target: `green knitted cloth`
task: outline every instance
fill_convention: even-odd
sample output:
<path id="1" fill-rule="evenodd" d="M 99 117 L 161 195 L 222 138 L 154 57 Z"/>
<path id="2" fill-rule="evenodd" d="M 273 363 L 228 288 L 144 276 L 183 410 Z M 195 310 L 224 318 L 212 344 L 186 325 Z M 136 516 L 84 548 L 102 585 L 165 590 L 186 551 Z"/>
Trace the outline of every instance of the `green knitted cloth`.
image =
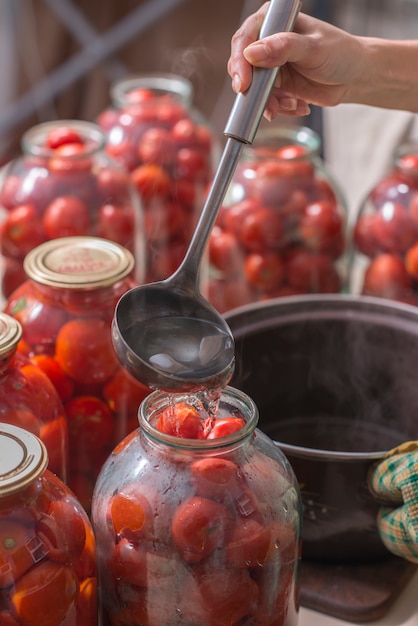
<path id="1" fill-rule="evenodd" d="M 418 441 L 411 441 L 400 445 L 389 452 L 377 465 L 373 467 L 369 475 L 369 488 L 374 495 L 388 502 L 388 506 L 381 506 L 378 513 L 377 522 L 379 534 L 384 544 L 390 552 L 411 562 L 418 563 Z"/>

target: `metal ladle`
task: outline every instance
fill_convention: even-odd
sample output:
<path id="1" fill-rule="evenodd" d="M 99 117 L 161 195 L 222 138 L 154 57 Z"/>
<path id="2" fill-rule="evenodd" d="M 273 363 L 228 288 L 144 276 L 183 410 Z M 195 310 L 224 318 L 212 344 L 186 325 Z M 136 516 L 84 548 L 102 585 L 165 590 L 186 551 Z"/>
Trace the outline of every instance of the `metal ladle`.
<path id="1" fill-rule="evenodd" d="M 116 306 L 112 327 L 113 342 L 120 361 L 131 375 L 148 386 L 174 392 L 190 392 L 205 388 L 216 388 L 226 385 L 233 373 L 235 361 L 233 335 L 224 319 L 199 291 L 199 274 L 201 261 L 220 208 L 244 147 L 253 142 L 269 96 L 279 69 L 254 68 L 251 86 L 246 92 L 237 95 L 224 131 L 227 141 L 192 239 L 183 261 L 172 276 L 162 281 L 133 288 L 123 295 Z M 260 38 L 279 32 L 292 30 L 300 5 L 300 0 L 271 0 L 260 31 Z"/>

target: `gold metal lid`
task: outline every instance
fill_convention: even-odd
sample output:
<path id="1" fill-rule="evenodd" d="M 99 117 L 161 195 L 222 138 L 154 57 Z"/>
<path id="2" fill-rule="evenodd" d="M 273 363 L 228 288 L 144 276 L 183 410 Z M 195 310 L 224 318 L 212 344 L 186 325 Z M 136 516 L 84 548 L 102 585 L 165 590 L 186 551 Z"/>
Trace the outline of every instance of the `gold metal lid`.
<path id="1" fill-rule="evenodd" d="M 19 322 L 12 317 L 0 311 L 0 358 L 3 357 L 16 348 L 19 341 L 22 335 L 22 328 Z"/>
<path id="2" fill-rule="evenodd" d="M 38 283 L 58 288 L 81 289 L 89 289 L 109 286 L 128 276 L 134 268 L 135 261 L 131 252 L 117 243 L 101 238 L 89 236 L 75 236 L 50 240 L 36 247 L 26 255 L 24 262 L 24 269 L 28 277 Z"/>
<path id="3" fill-rule="evenodd" d="M 35 479 L 43 473 L 47 466 L 48 458 L 46 447 L 40 439 L 28 431 L 19 427 L 8 424 L 0 423 L 0 497 L 10 495 L 19 491 L 31 484 Z"/>

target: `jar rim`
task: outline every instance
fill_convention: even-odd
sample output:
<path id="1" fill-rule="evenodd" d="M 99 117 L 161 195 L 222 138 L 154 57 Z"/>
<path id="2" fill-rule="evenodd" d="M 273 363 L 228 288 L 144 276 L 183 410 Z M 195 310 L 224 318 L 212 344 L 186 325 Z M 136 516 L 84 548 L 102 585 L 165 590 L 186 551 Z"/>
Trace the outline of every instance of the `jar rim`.
<path id="1" fill-rule="evenodd" d="M 301 160 L 318 155 L 321 147 L 321 138 L 315 131 L 308 127 L 300 126 L 296 128 L 280 126 L 273 128 L 264 128 L 259 131 L 252 145 L 247 147 L 248 153 L 253 158 L 256 154 L 258 148 L 271 144 L 271 148 L 278 149 L 277 143 L 279 142 L 286 146 L 289 143 L 303 146 L 307 150 L 305 154 L 296 156 L 289 160 Z"/>
<path id="2" fill-rule="evenodd" d="M 191 82 L 183 76 L 172 73 L 163 73 L 156 72 L 152 73 L 142 74 L 118 80 L 110 87 L 110 95 L 113 102 L 117 105 L 125 105 L 130 103 L 126 95 L 133 89 L 140 88 L 149 89 L 157 92 L 170 93 L 180 98 L 180 100 L 186 104 L 191 104 L 193 93 L 193 86 Z"/>
<path id="3" fill-rule="evenodd" d="M 20 322 L 13 317 L 3 312 L 0 312 L 0 358 L 7 358 L 10 354 L 15 352 L 18 344 L 22 336 L 23 331 Z"/>
<path id="4" fill-rule="evenodd" d="M 165 408 L 170 402 L 171 394 L 159 390 L 155 390 L 144 399 L 139 408 L 138 412 L 139 426 L 151 439 L 175 448 L 199 450 L 207 452 L 210 450 L 217 450 L 235 445 L 246 439 L 253 433 L 257 426 L 259 418 L 259 414 L 258 409 L 255 403 L 245 392 L 230 386 L 226 386 L 222 390 L 220 398 L 220 402 L 229 400 L 244 407 L 241 416 L 245 421 L 245 425 L 239 430 L 223 437 L 212 439 L 190 439 L 164 433 L 160 431 L 151 424 L 149 420 L 149 412 L 151 404 L 160 403 L 160 408 Z M 190 394 L 176 394 L 177 397 L 190 398 Z"/>
<path id="5" fill-rule="evenodd" d="M 60 154 L 59 158 L 72 160 L 83 159 L 105 149 L 106 141 L 106 135 L 96 123 L 86 121 L 69 119 L 63 119 L 41 123 L 31 127 L 22 135 L 21 144 L 24 153 L 39 157 L 49 158 L 54 156 L 55 150 L 45 146 L 45 140 L 49 132 L 54 129 L 66 126 L 70 127 L 80 133 L 82 137 L 88 140 L 84 145 L 84 150 L 80 153 L 68 155 Z"/>

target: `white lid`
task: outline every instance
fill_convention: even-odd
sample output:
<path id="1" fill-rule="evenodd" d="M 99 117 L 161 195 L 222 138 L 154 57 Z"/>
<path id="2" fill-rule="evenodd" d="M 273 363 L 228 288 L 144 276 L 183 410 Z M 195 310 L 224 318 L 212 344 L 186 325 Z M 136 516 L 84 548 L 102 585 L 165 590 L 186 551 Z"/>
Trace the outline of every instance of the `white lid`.
<path id="1" fill-rule="evenodd" d="M 47 449 L 40 439 L 28 431 L 19 427 L 10 424 L 0 423 L 0 497 L 12 494 L 26 487 L 38 477 L 46 468 L 48 461 Z"/>

